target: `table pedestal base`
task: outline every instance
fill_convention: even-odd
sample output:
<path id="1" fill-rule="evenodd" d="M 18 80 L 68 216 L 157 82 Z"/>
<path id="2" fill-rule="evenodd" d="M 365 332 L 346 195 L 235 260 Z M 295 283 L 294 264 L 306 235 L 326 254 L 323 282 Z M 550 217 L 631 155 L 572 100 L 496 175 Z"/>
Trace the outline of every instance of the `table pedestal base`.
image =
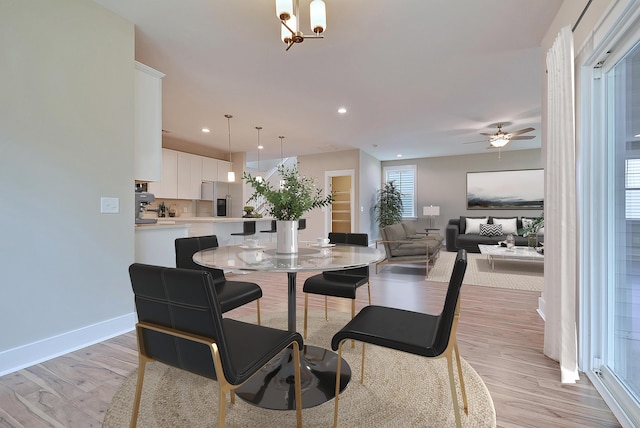
<path id="1" fill-rule="evenodd" d="M 236 390 L 236 395 L 245 401 L 263 408 L 278 410 L 291 410 L 295 409 L 293 350 L 289 348 L 276 357 L 241 387 Z M 338 357 L 336 353 L 320 347 L 304 345 L 301 355 L 301 376 L 302 408 L 310 408 L 326 402 L 335 397 L 335 385 Z M 344 358 L 341 365 L 340 393 L 346 387 L 351 377 L 351 370 Z"/>

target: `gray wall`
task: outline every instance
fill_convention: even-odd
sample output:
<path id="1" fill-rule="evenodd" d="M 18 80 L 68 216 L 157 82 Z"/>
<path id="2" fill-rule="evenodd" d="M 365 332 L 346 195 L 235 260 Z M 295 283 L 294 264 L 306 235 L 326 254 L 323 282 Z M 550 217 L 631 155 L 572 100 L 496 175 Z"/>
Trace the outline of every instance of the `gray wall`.
<path id="1" fill-rule="evenodd" d="M 133 304 L 127 268 L 134 259 L 133 190 L 133 141 L 134 27 L 90 0 L 30 0 L 2 2 L 0 9 L 0 109 L 0 197 L 3 212 L 0 233 L 2 283 L 0 289 L 0 374 L 13 364 L 22 364 L 41 358 L 40 353 L 57 353 L 115 334 L 132 320 Z M 100 196 L 119 197 L 120 214 L 99 214 Z"/>
<path id="2" fill-rule="evenodd" d="M 382 162 L 382 166 L 414 164 L 417 166 L 417 208 L 418 218 L 415 223 L 419 227 L 426 227 L 429 220 L 422 215 L 422 207 L 428 205 L 435 205 L 440 206 L 440 216 L 435 218 L 435 227 L 440 228 L 443 233 L 449 219 L 458 217 L 462 215 L 482 215 L 494 212 L 486 210 L 466 210 L 466 172 L 495 171 L 542 168 L 541 150 L 535 150 L 503 151 L 499 159 L 497 152 L 492 151 L 486 154 L 480 154 L 392 161 Z M 540 214 L 542 210 L 498 210 L 499 215 L 523 215 Z"/>

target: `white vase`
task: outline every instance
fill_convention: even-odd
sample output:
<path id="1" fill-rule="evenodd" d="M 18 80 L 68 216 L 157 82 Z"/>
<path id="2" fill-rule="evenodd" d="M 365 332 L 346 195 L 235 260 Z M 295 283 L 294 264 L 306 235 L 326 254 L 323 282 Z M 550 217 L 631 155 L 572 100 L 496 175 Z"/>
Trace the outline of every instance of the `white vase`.
<path id="1" fill-rule="evenodd" d="M 277 247 L 276 252 L 280 254 L 294 254 L 298 252 L 298 221 L 292 220 L 277 220 Z"/>

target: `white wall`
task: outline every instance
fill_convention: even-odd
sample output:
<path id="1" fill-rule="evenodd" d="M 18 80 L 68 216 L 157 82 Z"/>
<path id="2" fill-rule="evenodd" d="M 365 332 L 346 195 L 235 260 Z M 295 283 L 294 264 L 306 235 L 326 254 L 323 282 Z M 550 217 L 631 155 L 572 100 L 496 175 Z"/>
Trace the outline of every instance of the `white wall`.
<path id="1" fill-rule="evenodd" d="M 359 206 L 357 206 L 359 217 L 359 228 L 356 232 L 367 233 L 371 242 L 375 241 L 379 236 L 379 230 L 375 220 L 373 208 L 376 202 L 377 192 L 380 189 L 382 180 L 382 167 L 380 161 L 366 153 L 361 151 L 360 154 L 359 185 Z"/>
<path id="2" fill-rule="evenodd" d="M 90 0 L 31 0 L 2 2 L 0 6 L 0 147 L 0 197 L 3 213 L 0 225 L 0 270 L 2 277 L 0 288 L 0 374 L 43 359 L 46 353 L 56 354 L 132 327 L 133 302 L 127 267 L 134 260 L 133 191 L 133 139 L 134 27 Z M 100 196 L 119 197 L 121 211 L 117 214 L 99 214 Z"/>

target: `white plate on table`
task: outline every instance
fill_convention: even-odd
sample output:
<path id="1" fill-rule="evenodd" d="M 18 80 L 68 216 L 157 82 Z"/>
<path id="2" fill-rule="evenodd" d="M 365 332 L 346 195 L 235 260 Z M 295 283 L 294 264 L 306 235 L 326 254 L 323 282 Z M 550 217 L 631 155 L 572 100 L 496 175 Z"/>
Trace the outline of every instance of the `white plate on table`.
<path id="1" fill-rule="evenodd" d="M 323 248 L 327 248 L 336 246 L 336 244 L 328 243 L 330 244 L 319 244 L 315 243 L 317 244 L 311 244 L 311 246 L 313 246 Z"/>
<path id="2" fill-rule="evenodd" d="M 247 249 L 255 250 L 262 249 L 266 248 L 266 246 L 259 246 L 261 245 L 256 246 L 240 245 L 239 246 L 240 248 Z"/>

